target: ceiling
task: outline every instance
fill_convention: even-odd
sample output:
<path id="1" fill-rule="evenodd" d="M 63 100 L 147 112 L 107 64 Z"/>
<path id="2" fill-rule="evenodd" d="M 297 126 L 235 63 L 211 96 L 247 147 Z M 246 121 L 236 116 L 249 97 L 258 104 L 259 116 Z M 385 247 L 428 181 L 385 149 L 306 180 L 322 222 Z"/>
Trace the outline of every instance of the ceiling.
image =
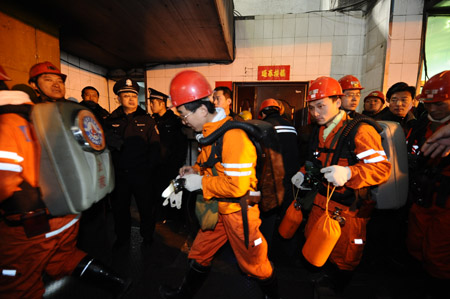
<path id="1" fill-rule="evenodd" d="M 1 10 L 38 28 L 55 35 L 59 34 L 61 50 L 107 68 L 108 70 L 121 69 L 144 68 L 160 64 L 209 62 L 230 63 L 234 60 L 234 31 L 233 0 L 80 0 L 72 1 L 50 0 L 33 1 L 15 0 L 1 0 Z"/>

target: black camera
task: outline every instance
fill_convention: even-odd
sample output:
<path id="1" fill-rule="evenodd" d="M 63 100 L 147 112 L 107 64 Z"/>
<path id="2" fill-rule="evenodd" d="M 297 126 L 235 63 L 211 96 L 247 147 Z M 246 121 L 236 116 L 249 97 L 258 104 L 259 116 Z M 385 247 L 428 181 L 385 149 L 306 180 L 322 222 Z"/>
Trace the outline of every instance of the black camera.
<path id="1" fill-rule="evenodd" d="M 184 187 L 186 182 L 186 179 L 184 178 L 179 178 L 171 181 L 172 184 L 174 188 L 174 192 L 177 193 L 181 191 Z"/>

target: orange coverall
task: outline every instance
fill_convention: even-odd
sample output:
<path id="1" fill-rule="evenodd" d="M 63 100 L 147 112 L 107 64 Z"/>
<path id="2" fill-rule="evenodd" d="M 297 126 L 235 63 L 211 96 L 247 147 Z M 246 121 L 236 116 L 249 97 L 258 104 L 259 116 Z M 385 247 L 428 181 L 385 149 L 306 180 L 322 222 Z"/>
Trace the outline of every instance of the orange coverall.
<path id="1" fill-rule="evenodd" d="M 209 266 L 216 252 L 229 240 L 241 270 L 251 276 L 262 280 L 271 277 L 273 269 L 267 255 L 268 248 L 267 243 L 259 229 L 261 222 L 259 215 L 259 209 L 257 205 L 248 208 L 249 248 L 247 249 L 244 243 L 243 223 L 240 205 L 237 203 L 219 202 L 219 220 L 214 230 L 199 230 L 189 254 L 189 258 L 204 266 Z M 214 176 L 211 168 L 201 168 L 199 164 L 206 162 L 211 152 L 211 145 L 203 147 L 193 168 L 203 176 L 202 185 L 204 200 L 210 200 L 214 198 L 238 198 L 244 196 L 249 190 L 254 192 L 257 184 L 255 168 L 257 158 L 256 149 L 245 132 L 239 129 L 231 129 L 224 134 L 222 152 L 222 162 L 214 164 L 218 175 Z M 202 133 L 205 138 L 231 118 L 229 116 L 219 121 L 205 124 Z"/>
<path id="2" fill-rule="evenodd" d="M 50 232 L 28 238 L 25 234 L 23 226 L 8 226 L 2 218 L 0 222 L 0 298 L 41 298 L 45 291 L 42 276 L 43 271 L 55 278 L 71 274 L 77 265 L 86 254 L 75 247 L 78 230 L 78 216 L 74 215 L 61 216 L 49 219 Z M 33 187 L 38 187 L 39 175 L 40 146 L 36 138 L 32 126 L 27 120 L 15 113 L 0 114 L 0 211 L 2 215 L 6 212 L 1 209 L 1 203 L 12 196 L 15 192 L 21 190 L 19 186 L 24 180 Z M 9 220 L 16 221 L 20 219 L 20 215 L 8 215 Z"/>
<path id="3" fill-rule="evenodd" d="M 392 164 L 388 161 L 383 149 L 380 136 L 372 126 L 364 123 L 362 123 L 357 130 L 354 141 L 355 145 L 354 153 L 356 154 L 359 160 L 356 164 L 349 166 L 347 159 L 339 158 L 338 165 L 343 166 L 348 166 L 351 171 L 351 178 L 347 181 L 343 187 L 336 187 L 334 193 L 342 193 L 348 188 L 357 189 L 370 186 L 378 185 L 384 182 L 389 178 Z M 361 218 L 356 216 L 359 210 L 350 211 L 348 206 L 347 206 L 334 201 L 332 196 L 328 207 L 330 214 L 335 211 L 335 207 L 339 207 L 342 211 L 340 215 L 346 218 L 345 225 L 341 227 L 341 235 L 329 258 L 331 262 L 337 265 L 340 270 L 354 270 L 360 261 L 366 240 L 366 226 L 370 217 Z M 326 203 L 326 197 L 318 193 L 317 194 L 305 228 L 305 236 L 308 237 L 320 216 L 324 214 Z M 318 148 L 330 148 L 333 139 L 349 116 L 345 113 L 342 119 L 324 140 L 323 133 L 325 126 L 321 126 L 318 136 L 319 139 Z M 323 167 L 330 166 L 333 157 L 332 153 L 326 163 L 327 153 L 321 152 L 318 158 L 321 162 Z M 305 174 L 305 167 L 300 170 Z"/>
<path id="4" fill-rule="evenodd" d="M 407 241 L 407 248 L 411 255 L 423 263 L 425 270 L 431 275 L 437 278 L 444 279 L 450 279 L 450 201 L 448 197 L 443 207 L 436 204 L 437 193 L 434 193 L 430 207 L 424 207 L 414 202 L 411 207 L 409 214 Z M 427 160 L 427 165 L 434 166 L 444 163 L 443 159 L 450 159 L 450 157 L 440 158 L 442 157 Z M 430 127 L 431 121 L 426 128 L 425 139 L 431 136 L 438 128 L 432 131 Z M 447 166 L 443 169 L 441 174 L 450 178 L 450 167 L 448 161 Z M 418 149 L 421 145 L 412 141 L 412 146 L 416 145 Z M 449 121 L 442 124 L 439 128 L 449 123 Z"/>

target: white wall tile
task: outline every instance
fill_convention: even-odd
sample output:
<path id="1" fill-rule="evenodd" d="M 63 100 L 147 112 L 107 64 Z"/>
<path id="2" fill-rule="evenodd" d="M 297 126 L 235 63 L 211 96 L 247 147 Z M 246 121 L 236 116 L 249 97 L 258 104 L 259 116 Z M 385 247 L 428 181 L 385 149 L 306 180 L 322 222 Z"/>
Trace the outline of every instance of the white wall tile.
<path id="1" fill-rule="evenodd" d="M 294 18 L 285 18 L 283 19 L 282 28 L 282 37 L 295 37 L 296 25 L 296 19 Z"/>
<path id="2" fill-rule="evenodd" d="M 308 21 L 309 21 L 308 32 L 308 37 L 319 37 L 321 34 L 321 18 L 317 16 L 314 16 L 310 15 Z"/>
<path id="3" fill-rule="evenodd" d="M 291 73 L 294 75 L 305 75 L 306 73 L 306 58 L 305 56 L 303 57 L 294 57 L 293 67 L 291 69 Z"/>
<path id="4" fill-rule="evenodd" d="M 307 56 L 319 55 L 320 49 L 320 37 L 308 37 L 307 52 Z"/>
<path id="5" fill-rule="evenodd" d="M 348 42 L 347 41 L 347 36 L 334 36 L 333 41 L 333 55 L 343 55 L 347 53 Z"/>
<path id="6" fill-rule="evenodd" d="M 406 14 L 409 15 L 421 15 L 423 11 L 424 0 L 407 0 L 407 5 Z"/>
<path id="7" fill-rule="evenodd" d="M 334 31 L 334 35 L 339 35 L 346 36 L 348 33 L 348 17 L 347 15 L 338 13 L 335 17 Z"/>
<path id="8" fill-rule="evenodd" d="M 279 38 L 283 37 L 283 19 L 279 18 L 280 19 L 274 19 L 273 22 L 273 30 L 272 37 L 275 38 Z"/>
<path id="9" fill-rule="evenodd" d="M 263 56 L 261 56 L 265 58 L 272 57 L 273 49 L 273 40 L 271 39 L 264 39 L 263 42 Z"/>
<path id="10" fill-rule="evenodd" d="M 263 22 L 264 28 L 264 38 L 273 38 L 273 33 L 274 21 L 271 17 L 271 19 L 264 19 L 264 24 Z"/>
<path id="11" fill-rule="evenodd" d="M 319 55 L 321 56 L 325 56 L 332 55 L 333 53 L 333 44 L 332 46 L 333 41 L 333 37 L 329 36 L 322 36 L 320 42 L 320 50 Z"/>
<path id="12" fill-rule="evenodd" d="M 418 63 L 414 64 L 403 64 L 402 69 L 401 81 L 408 83 L 408 85 L 415 86 L 416 86 L 418 70 L 419 70 L 418 65 Z"/>
<path id="13" fill-rule="evenodd" d="M 260 19 L 256 19 L 254 23 L 254 38 L 256 39 L 260 38 L 264 38 L 264 20 Z"/>
<path id="14" fill-rule="evenodd" d="M 321 56 L 319 57 L 320 61 L 318 71 L 318 75 L 321 76 L 330 76 L 331 70 L 332 60 L 332 56 L 330 55 L 328 56 Z"/>
<path id="15" fill-rule="evenodd" d="M 307 54 L 308 38 L 306 37 L 298 37 L 300 38 L 295 38 L 294 55 L 295 56 L 299 57 L 300 56 L 306 56 Z"/>
<path id="16" fill-rule="evenodd" d="M 320 56 L 309 56 L 306 62 L 306 75 L 317 76 L 319 72 L 319 70 Z"/>
<path id="17" fill-rule="evenodd" d="M 304 37 L 308 36 L 308 31 L 309 25 L 308 18 L 303 16 L 304 17 L 296 17 L 295 22 L 295 37 Z"/>
<path id="18" fill-rule="evenodd" d="M 290 38 L 282 38 L 282 56 L 285 57 L 290 56 L 291 58 L 294 54 L 294 38 L 292 37 Z"/>
<path id="19" fill-rule="evenodd" d="M 394 16 L 393 19 L 391 26 L 392 26 L 391 38 L 394 39 L 403 39 L 405 36 L 405 27 L 406 17 L 404 16 Z"/>
<path id="20" fill-rule="evenodd" d="M 390 46 L 390 63 L 402 63 L 403 61 L 404 44 L 404 40 L 400 39 L 402 40 L 392 40 Z"/>
<path id="21" fill-rule="evenodd" d="M 411 16 L 406 16 L 405 29 L 405 36 L 404 34 L 405 39 L 421 39 L 422 27 L 422 15 L 413 15 Z"/>
<path id="22" fill-rule="evenodd" d="M 393 14 L 396 15 L 406 15 L 407 11 L 408 4 L 408 0 L 397 0 L 392 4 L 394 5 L 394 9 Z"/>
<path id="23" fill-rule="evenodd" d="M 391 87 L 394 84 L 401 81 L 402 75 L 402 64 L 398 63 L 392 63 L 390 64 L 389 65 L 389 69 L 387 70 L 388 76 L 387 84 L 387 88 Z"/>
<path id="24" fill-rule="evenodd" d="M 420 47 L 421 41 L 419 40 L 405 40 L 404 42 L 404 46 L 403 63 L 409 64 L 413 63 L 418 64 L 420 57 Z"/>
<path id="25" fill-rule="evenodd" d="M 359 55 L 362 53 L 363 47 L 363 37 L 359 36 L 348 36 L 347 45 L 347 54 L 350 55 Z"/>
<path id="26" fill-rule="evenodd" d="M 321 18 L 321 36 L 333 36 L 334 34 L 335 17 L 334 13 L 332 16 L 328 16 L 324 17 Z"/>

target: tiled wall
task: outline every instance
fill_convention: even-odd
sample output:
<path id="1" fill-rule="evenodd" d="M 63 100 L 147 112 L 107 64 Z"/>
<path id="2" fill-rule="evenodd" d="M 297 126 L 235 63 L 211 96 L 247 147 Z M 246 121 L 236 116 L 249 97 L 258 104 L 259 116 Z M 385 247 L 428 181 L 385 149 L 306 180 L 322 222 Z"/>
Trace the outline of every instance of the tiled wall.
<path id="1" fill-rule="evenodd" d="M 147 82 L 148 86 L 167 93 L 169 88 L 170 81 L 175 74 L 181 70 L 187 68 L 198 70 L 206 76 L 213 87 L 216 81 L 231 81 L 240 82 L 257 81 L 257 69 L 259 65 L 291 65 L 290 81 L 307 81 L 322 76 L 331 76 L 337 79 L 347 74 L 352 74 L 358 77 L 362 76 L 363 67 L 364 41 L 366 22 L 361 12 L 351 12 L 344 14 L 336 12 L 321 12 L 317 13 L 285 14 L 281 15 L 257 16 L 251 20 L 236 20 L 236 59 L 232 64 L 226 65 L 209 64 L 171 65 L 163 65 L 147 71 Z"/>
<path id="2" fill-rule="evenodd" d="M 108 111 L 113 111 L 119 105 L 117 99 L 112 90 L 112 88 L 115 82 L 111 80 L 107 80 L 106 77 L 107 70 L 104 68 L 77 57 L 71 55 L 61 51 L 61 72 L 67 75 L 66 84 L 66 98 L 73 98 L 80 102 L 82 101 L 81 94 L 81 90 L 86 86 L 94 86 L 100 93 L 99 104 Z"/>
<path id="3" fill-rule="evenodd" d="M 416 86 L 420 67 L 419 65 L 422 24 L 423 0 L 397 0 L 393 2 L 393 14 L 390 33 L 388 40 L 389 59 L 386 66 L 386 73 L 387 77 L 385 81 L 385 88 L 387 89 L 395 83 L 401 81 L 408 83 L 409 85 Z"/>

